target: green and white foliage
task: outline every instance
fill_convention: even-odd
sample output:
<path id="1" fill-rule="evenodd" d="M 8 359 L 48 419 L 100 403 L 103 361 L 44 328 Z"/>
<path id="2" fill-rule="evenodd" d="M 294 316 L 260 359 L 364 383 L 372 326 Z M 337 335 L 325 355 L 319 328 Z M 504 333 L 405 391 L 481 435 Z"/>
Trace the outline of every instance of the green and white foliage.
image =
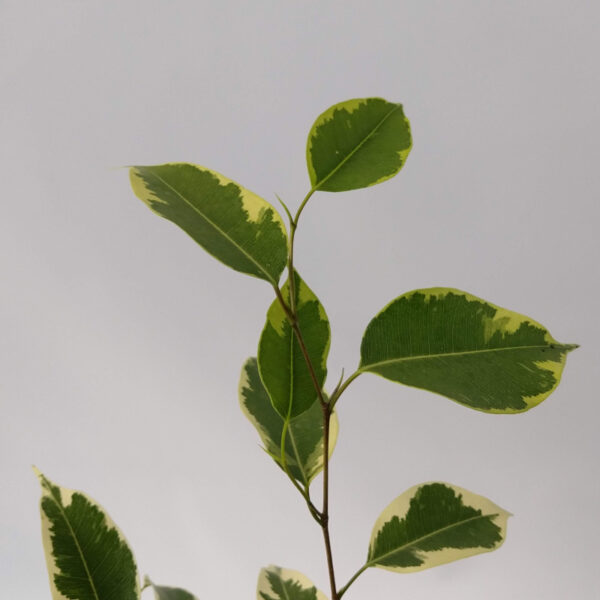
<path id="1" fill-rule="evenodd" d="M 320 591 L 316 587 L 307 577 L 296 571 L 272 565 L 261 570 L 259 575 L 257 587 L 257 600 L 327 600 L 327 597 Z"/>
<path id="2" fill-rule="evenodd" d="M 402 573 L 418 571 L 496 549 L 504 542 L 507 520 L 510 514 L 487 499 L 463 489 L 446 483 L 427 483 L 413 487 L 398 497 L 385 509 L 376 522 L 372 533 L 366 567 L 378 567 Z"/>
<path id="3" fill-rule="evenodd" d="M 171 221 L 180 227 L 208 252 L 225 264 L 236 270 L 265 280 L 276 286 L 285 266 L 288 252 L 288 244 L 285 226 L 279 214 L 268 202 L 218 173 L 196 165 L 181 163 L 153 166 L 137 166 L 130 169 L 130 180 L 135 194 L 157 214 Z"/>
<path id="4" fill-rule="evenodd" d="M 284 310 L 279 301 L 275 300 L 268 310 L 266 322 L 259 342 L 258 355 L 258 365 L 261 378 L 275 409 L 284 419 L 296 417 L 310 408 L 317 399 L 317 394 L 314 383 L 296 335 Z M 310 358 L 318 384 L 322 390 L 327 372 L 326 362 L 330 344 L 330 326 L 325 310 L 313 292 L 295 271 L 295 303 L 298 325 L 302 332 L 307 352 Z M 289 279 L 282 289 L 282 295 L 286 303 L 290 307 L 290 284 Z"/>
<path id="5" fill-rule="evenodd" d="M 317 118 L 310 131 L 307 144 L 307 163 L 312 190 L 338 192 L 367 187 L 390 179 L 402 168 L 410 151 L 412 143 L 409 121 L 405 116 L 401 104 L 392 103 L 380 98 L 365 98 L 345 101 L 330 107 Z"/>
<path id="6" fill-rule="evenodd" d="M 401 105 L 377 97 L 348 100 L 330 107 L 317 118 L 309 133 L 306 151 L 310 186 L 294 217 L 282 200 L 289 222 L 289 239 L 281 217 L 268 202 L 214 171 L 186 163 L 133 167 L 130 171 L 132 189 L 155 213 L 175 223 L 212 255 L 234 269 L 270 282 L 277 297 L 269 308 L 255 358 L 245 361 L 239 383 L 239 400 L 242 411 L 257 430 L 266 451 L 283 470 L 304 499 L 311 516 L 323 531 L 332 600 L 339 600 L 362 573 L 372 566 L 399 572 L 418 571 L 496 549 L 505 539 L 508 513 L 485 498 L 444 482 L 417 485 L 398 497 L 381 514 L 374 527 L 365 564 L 341 588 L 337 587 L 330 537 L 329 462 L 338 435 L 337 404 L 350 383 L 362 373 L 371 372 L 400 383 L 437 393 L 471 408 L 490 413 L 519 413 L 541 403 L 558 385 L 571 345 L 558 343 L 543 326 L 533 320 L 456 289 L 436 288 L 412 291 L 392 300 L 367 326 L 361 345 L 359 368 L 346 379 L 342 378 L 329 396 L 324 392 L 331 328 L 323 306 L 294 268 L 294 241 L 303 209 L 316 191 L 338 192 L 368 187 L 394 177 L 404 165 L 412 146 L 411 128 Z M 45 545 L 54 600 L 138 600 L 140 595 L 134 558 L 122 536 L 99 506 L 82 494 L 59 488 L 40 475 L 44 492 L 42 507 Z M 272 565 L 260 571 L 256 600 L 327 600 L 324 594 L 301 573 Z M 147 579 L 157 600 L 196 600 L 186 590 L 155 585 Z M 309 485 L 321 471 L 323 487 L 319 509 L 311 499 Z M 280 290 L 279 281 L 286 266 L 288 279 Z"/>
<path id="7" fill-rule="evenodd" d="M 290 420 L 287 430 L 285 442 L 285 458 L 286 466 L 291 475 L 306 488 L 323 467 L 323 416 L 321 406 L 317 401 L 310 408 L 298 416 Z M 281 448 L 281 441 L 284 425 L 284 419 L 273 407 L 260 377 L 256 358 L 249 358 L 242 367 L 239 386 L 239 401 L 243 412 L 259 433 L 266 452 L 282 467 Z M 329 455 L 331 456 L 335 446 L 338 430 L 338 421 L 335 411 L 330 422 Z"/>
<path id="8" fill-rule="evenodd" d="M 184 589 L 164 586 L 156 586 L 147 576 L 145 579 L 145 587 L 149 586 L 152 587 L 154 594 L 154 600 L 198 600 L 194 595 Z"/>
<path id="9" fill-rule="evenodd" d="M 140 590 L 136 564 L 131 550 L 121 532 L 103 509 L 88 496 L 80 492 L 57 486 L 36 470 L 42 488 L 41 509 L 43 543 L 53 600 L 136 600 L 140 598 Z"/>
<path id="10" fill-rule="evenodd" d="M 568 352 L 578 346 L 557 343 L 542 325 L 527 317 L 502 308 L 462 291 L 448 288 L 429 288 L 404 294 L 390 303 L 369 323 L 362 340 L 360 371 L 376 373 L 391 380 L 440 394 L 474 409 L 492 413 L 514 413 L 526 411 L 542 402 L 558 385 Z"/>

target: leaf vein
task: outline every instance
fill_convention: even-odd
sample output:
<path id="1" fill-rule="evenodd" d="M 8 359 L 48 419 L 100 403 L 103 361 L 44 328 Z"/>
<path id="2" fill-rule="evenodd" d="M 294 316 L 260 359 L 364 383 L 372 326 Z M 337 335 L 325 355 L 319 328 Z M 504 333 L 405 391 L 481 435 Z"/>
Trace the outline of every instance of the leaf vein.
<path id="1" fill-rule="evenodd" d="M 397 553 L 404 551 L 415 545 L 436 535 L 450 530 L 455 527 L 461 526 L 467 523 L 480 519 L 493 519 L 499 516 L 497 512 L 496 514 L 483 515 L 479 515 L 454 523 L 430 533 L 410 541 L 410 542 L 396 548 L 378 557 L 374 560 L 367 561 L 367 566 L 373 566 L 381 562 L 380 561 L 390 557 Z M 482 546 L 470 546 L 473 547 L 484 547 Z M 429 551 L 421 551 L 425 553 Z"/>
<path id="2" fill-rule="evenodd" d="M 535 349 L 549 349 L 568 350 L 570 346 L 564 345 L 557 344 L 553 345 L 538 345 L 516 346 L 497 348 L 482 349 L 466 351 L 439 353 L 435 354 L 419 355 L 394 358 L 364 365 L 357 370 L 360 372 L 364 372 L 383 366 L 416 360 L 423 360 L 439 358 L 463 356 L 508 351 L 528 350 Z"/>

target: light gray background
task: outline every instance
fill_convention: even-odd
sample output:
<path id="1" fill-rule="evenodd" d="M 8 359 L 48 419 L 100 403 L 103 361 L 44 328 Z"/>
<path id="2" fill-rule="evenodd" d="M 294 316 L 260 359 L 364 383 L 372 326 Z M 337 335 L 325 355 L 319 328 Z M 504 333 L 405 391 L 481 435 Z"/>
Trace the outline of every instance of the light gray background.
<path id="1" fill-rule="evenodd" d="M 346 194 L 316 194 L 304 214 L 297 240 L 297 267 L 328 309 L 333 331 L 329 382 L 356 366 L 361 335 L 369 319 L 394 296 L 417 287 L 455 286 L 541 321 L 559 341 L 580 343 L 582 348 L 570 356 L 561 388 L 538 408 L 519 416 L 488 416 L 441 398 L 367 375 L 352 385 L 340 405 L 341 434 L 332 465 L 332 536 L 340 585 L 362 564 L 374 518 L 395 496 L 418 482 L 444 479 L 485 495 L 515 514 L 502 550 L 410 576 L 369 570 L 346 596 L 350 598 L 554 599 L 598 597 L 598 501 L 598 243 L 599 7 L 590 1 L 310 1 L 32 2 L 0 1 L 0 159 L 2 178 L 0 337 L 1 405 L 0 594 L 7 598 L 49 598 L 39 532 L 38 487 L 29 466 L 34 463 L 58 483 L 87 491 L 107 508 L 132 543 L 141 569 L 159 582 L 188 587 L 202 599 L 252 598 L 259 568 L 272 562 L 300 570 L 328 591 L 321 536 L 295 491 L 259 448 L 257 434 L 239 411 L 236 390 L 240 365 L 255 349 L 272 291 L 265 283 L 224 268 L 169 222 L 157 218 L 131 194 L 124 165 L 186 160 L 212 167 L 272 201 L 276 192 L 295 208 L 306 191 L 305 137 L 315 117 L 329 105 L 348 98 L 377 95 L 404 103 L 416 144 L 402 174 L 382 186 Z"/>

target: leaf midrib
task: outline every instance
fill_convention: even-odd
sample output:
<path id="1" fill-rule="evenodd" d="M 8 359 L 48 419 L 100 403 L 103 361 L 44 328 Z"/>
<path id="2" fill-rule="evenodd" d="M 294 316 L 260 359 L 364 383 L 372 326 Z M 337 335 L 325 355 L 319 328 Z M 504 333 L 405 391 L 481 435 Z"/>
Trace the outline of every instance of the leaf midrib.
<path id="1" fill-rule="evenodd" d="M 280 579 L 282 582 L 282 589 L 284 593 L 285 597 L 285 600 L 292 600 L 289 594 L 288 593 L 287 586 L 287 582 L 292 580 L 284 580 L 282 576 L 280 574 Z"/>
<path id="2" fill-rule="evenodd" d="M 339 170 L 343 165 L 347 163 L 350 158 L 368 141 L 383 124 L 392 114 L 401 108 L 399 104 L 395 104 L 391 111 L 385 115 L 365 137 L 357 144 L 355 148 L 348 153 L 332 171 L 313 187 L 313 190 L 317 190 Z M 312 154 L 311 159 L 312 161 Z"/>
<path id="3" fill-rule="evenodd" d="M 423 360 L 449 357 L 453 357 L 473 355 L 497 352 L 522 350 L 541 349 L 551 349 L 566 350 L 570 349 L 570 345 L 556 344 L 545 344 L 543 345 L 511 346 L 507 347 L 455 352 L 440 353 L 423 355 L 419 355 L 395 358 L 360 366 L 359 372 L 364 372 L 383 366 L 416 360 Z"/>
<path id="4" fill-rule="evenodd" d="M 59 509 L 59 510 L 65 521 L 70 532 L 79 554 L 89 581 L 91 586 L 92 591 L 96 600 L 100 600 L 100 598 L 97 591 L 90 571 L 82 549 L 79 542 L 62 505 L 62 499 L 56 497 L 54 492 L 50 486 L 50 494 Z"/>
<path id="5" fill-rule="evenodd" d="M 427 539 L 451 529 L 479 519 L 493 519 L 499 516 L 499 512 L 494 514 L 484 515 L 478 515 L 452 524 L 420 537 L 408 543 L 398 547 L 393 550 L 382 555 L 378 556 L 376 560 L 371 560 L 366 563 L 367 567 L 375 566 L 380 563 L 381 560 L 384 560 L 397 553 L 402 552 L 419 543 Z M 485 547 L 483 546 L 471 546 L 471 548 Z M 408 567 L 404 567 L 397 565 L 398 568 L 410 568 Z M 384 566 L 389 566 L 393 567 L 395 565 L 381 565 Z M 431 552 L 429 551 L 423 550 L 422 552 Z M 450 548 L 457 549 L 457 548 L 449 546 Z M 379 536 L 381 528 L 378 533 Z M 421 564 L 425 562 L 424 560 Z"/>
<path id="6" fill-rule="evenodd" d="M 184 202 L 228 241 L 245 256 L 263 273 L 267 276 L 269 282 L 277 286 L 277 281 L 265 270 L 263 266 L 259 263 L 241 246 L 216 224 L 210 219 L 197 207 L 170 184 L 157 174 L 150 170 L 149 173 L 170 189 Z M 240 186 L 232 182 L 237 188 L 241 190 Z"/>
<path id="7" fill-rule="evenodd" d="M 293 428 L 290 421 L 290 425 L 288 428 L 288 433 L 293 451 L 296 461 L 299 470 L 302 476 L 304 485 L 308 485 L 309 479 L 304 467 L 305 467 L 304 462 L 302 461 L 297 447 Z"/>

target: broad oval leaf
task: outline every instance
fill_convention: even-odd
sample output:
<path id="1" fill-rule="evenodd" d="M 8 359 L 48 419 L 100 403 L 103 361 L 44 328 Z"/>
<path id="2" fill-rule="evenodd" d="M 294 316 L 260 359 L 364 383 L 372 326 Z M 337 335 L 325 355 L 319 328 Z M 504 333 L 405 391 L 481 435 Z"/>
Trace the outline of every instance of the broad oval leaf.
<path id="1" fill-rule="evenodd" d="M 261 570 L 259 575 L 257 587 L 257 600 L 328 600 L 323 592 L 319 591 L 307 577 L 296 571 L 272 565 Z"/>
<path id="2" fill-rule="evenodd" d="M 497 549 L 505 540 L 507 520 L 510 514 L 487 499 L 463 489 L 446 483 L 426 483 L 411 488 L 394 500 L 381 514 L 373 529 L 366 567 L 377 567 L 398 572 L 414 572 Z"/>
<path id="3" fill-rule="evenodd" d="M 194 595 L 184 589 L 165 586 L 156 586 L 147 576 L 145 579 L 145 586 L 151 586 L 154 592 L 155 600 L 198 600 Z"/>
<path id="4" fill-rule="evenodd" d="M 542 402 L 558 385 L 568 352 L 578 346 L 557 343 L 543 326 L 527 317 L 502 308 L 462 291 L 448 288 L 431 288 L 407 293 L 392 301 L 369 323 L 362 341 L 360 371 L 375 373 L 394 381 L 438 393 L 469 407 L 489 413 L 513 413 L 526 411 Z"/>
<path id="5" fill-rule="evenodd" d="M 275 409 L 284 419 L 296 417 L 311 407 L 316 400 L 317 393 L 303 354 L 295 334 L 279 301 L 275 300 L 268 311 L 266 323 L 260 338 L 258 352 L 258 365 L 261 378 Z M 319 384 L 322 389 L 326 376 L 326 363 L 330 342 L 330 329 L 328 319 L 324 309 L 318 299 L 296 272 L 295 281 L 296 310 L 300 329 Z M 282 296 L 289 306 L 290 294 L 289 278 L 282 290 Z"/>
<path id="6" fill-rule="evenodd" d="M 92 499 L 81 492 L 57 486 L 36 470 L 42 488 L 41 509 L 43 543 L 53 600 L 136 600 L 141 597 L 137 569 L 133 554 L 121 532 L 103 509 Z"/>
<path id="7" fill-rule="evenodd" d="M 323 412 L 318 402 L 314 402 L 310 408 L 289 422 L 285 443 L 285 458 L 287 467 L 292 476 L 306 488 L 323 467 Z M 257 430 L 264 445 L 265 450 L 279 466 L 283 467 L 281 460 L 281 442 L 284 420 L 274 408 L 259 376 L 257 358 L 249 358 L 243 366 L 239 385 L 239 400 L 242 411 Z M 337 414 L 334 410 L 330 423 L 329 456 L 333 453 L 338 433 Z"/>
<path id="8" fill-rule="evenodd" d="M 225 264 L 236 270 L 265 280 L 276 285 L 286 264 L 288 244 L 285 226 L 279 214 L 268 202 L 218 173 L 200 166 L 184 163 L 174 163 L 155 166 L 137 166 L 130 169 L 131 184 L 135 194 L 157 214 L 171 221 L 180 227 L 208 252 Z"/>
<path id="9" fill-rule="evenodd" d="M 338 192 L 362 188 L 382 182 L 396 175 L 404 164 L 412 146 L 412 141 L 409 121 L 404 114 L 402 105 L 379 98 L 365 98 L 345 101 L 330 107 L 317 118 L 310 131 L 307 144 L 307 163 L 312 190 Z"/>

